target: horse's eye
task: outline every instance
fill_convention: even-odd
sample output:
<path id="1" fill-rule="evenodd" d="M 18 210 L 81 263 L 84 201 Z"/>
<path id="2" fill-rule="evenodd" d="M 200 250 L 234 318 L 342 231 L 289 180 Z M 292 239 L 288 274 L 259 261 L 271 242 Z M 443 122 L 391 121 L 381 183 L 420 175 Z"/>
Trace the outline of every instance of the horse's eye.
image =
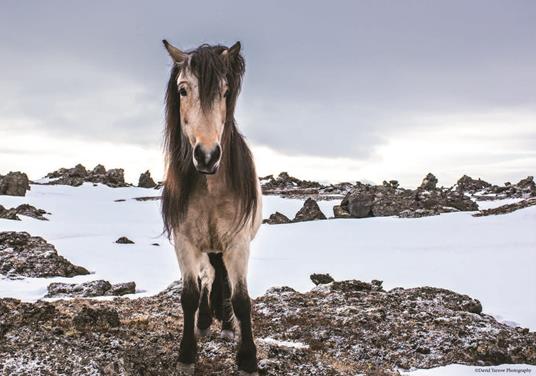
<path id="1" fill-rule="evenodd" d="M 180 88 L 179 91 L 180 96 L 184 96 L 183 97 L 187 96 L 187 92 L 185 88 Z"/>
<path id="2" fill-rule="evenodd" d="M 223 96 L 224 97 L 226 98 L 227 96 L 228 98 L 229 92 L 228 88 L 224 93 Z"/>

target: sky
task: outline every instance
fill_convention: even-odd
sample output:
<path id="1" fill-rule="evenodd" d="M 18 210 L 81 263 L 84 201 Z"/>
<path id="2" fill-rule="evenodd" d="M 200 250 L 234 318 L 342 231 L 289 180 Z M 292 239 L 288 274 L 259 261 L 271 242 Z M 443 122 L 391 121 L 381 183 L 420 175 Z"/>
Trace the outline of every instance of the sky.
<path id="1" fill-rule="evenodd" d="M 163 178 L 162 134 L 164 92 L 172 64 L 160 41 L 165 38 L 181 49 L 191 49 L 203 43 L 231 45 L 239 39 L 246 62 L 246 73 L 235 116 L 253 151 L 259 176 L 287 171 L 297 177 L 326 181 L 384 180 L 395 179 L 408 186 L 417 186 L 427 172 L 433 172 L 444 186 L 453 184 L 464 173 L 496 183 L 517 180 L 536 173 L 536 7 L 535 1 L 445 1 L 225 1 L 95 1 L 91 2 L 3 0 L 0 4 L 0 174 L 22 169 L 34 180 L 57 168 L 74 166 L 78 161 L 91 168 L 99 162 L 110 168 L 125 167 L 127 179 L 135 184 L 140 173 L 149 168 L 157 179 Z"/>

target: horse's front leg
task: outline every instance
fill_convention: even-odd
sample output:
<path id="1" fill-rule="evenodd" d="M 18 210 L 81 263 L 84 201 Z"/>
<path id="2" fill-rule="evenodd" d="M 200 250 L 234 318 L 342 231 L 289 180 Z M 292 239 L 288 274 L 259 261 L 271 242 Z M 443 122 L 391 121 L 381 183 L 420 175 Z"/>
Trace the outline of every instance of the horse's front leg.
<path id="1" fill-rule="evenodd" d="M 248 293 L 247 284 L 247 271 L 249 256 L 249 241 L 244 241 L 236 245 L 224 253 L 224 261 L 228 274 L 229 283 L 231 290 L 231 300 L 233 309 L 236 317 L 239 323 L 240 333 L 237 356 L 237 363 L 239 372 L 247 374 L 257 374 L 257 364 L 256 349 L 253 338 L 251 318 L 251 301 Z"/>
<path id="2" fill-rule="evenodd" d="M 199 276 L 200 272 L 202 254 L 197 248 L 186 242 L 182 242 L 176 249 L 177 256 L 182 277 L 182 283 L 181 304 L 183 311 L 183 330 L 179 353 L 179 369 L 182 374 L 193 375 L 197 356 L 197 344 L 195 334 L 195 318 L 196 312 L 199 306 L 200 296 Z"/>

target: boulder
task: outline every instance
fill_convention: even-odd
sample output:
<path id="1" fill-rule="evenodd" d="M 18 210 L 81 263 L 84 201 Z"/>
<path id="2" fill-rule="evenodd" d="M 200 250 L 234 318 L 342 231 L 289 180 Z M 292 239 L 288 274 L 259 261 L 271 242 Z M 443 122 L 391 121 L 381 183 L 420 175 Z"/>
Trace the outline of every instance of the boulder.
<path id="1" fill-rule="evenodd" d="M 153 179 L 152 178 L 149 170 L 147 170 L 147 171 L 141 174 L 139 178 L 138 187 L 147 188 L 155 188 L 157 185 Z"/>
<path id="2" fill-rule="evenodd" d="M 328 284 L 334 282 L 333 276 L 332 278 L 330 274 L 329 274 L 315 273 L 310 275 L 310 278 L 312 282 L 316 285 Z"/>
<path id="3" fill-rule="evenodd" d="M 463 175 L 456 183 L 456 189 L 460 191 L 473 194 L 487 188 L 491 187 L 491 184 L 483 180 L 479 179 L 474 179 L 467 175 Z"/>
<path id="4" fill-rule="evenodd" d="M 303 207 L 298 211 L 294 218 L 293 222 L 300 222 L 307 221 L 320 220 L 327 219 L 323 213 L 320 209 L 316 201 L 312 198 L 308 198 L 304 203 Z"/>
<path id="5" fill-rule="evenodd" d="M 49 284 L 47 288 L 47 294 L 45 297 L 49 298 L 68 297 L 86 297 L 109 296 L 120 296 L 135 293 L 136 286 L 134 282 L 121 283 L 113 285 L 109 282 L 104 280 L 97 280 L 95 281 L 91 281 L 78 284 L 60 283 L 57 282 Z"/>
<path id="6" fill-rule="evenodd" d="M 1 219 L 16 220 L 20 220 L 20 219 L 17 214 L 17 212 L 15 208 L 8 209 L 1 205 L 0 206 L 0 217 Z"/>
<path id="7" fill-rule="evenodd" d="M 119 238 L 115 241 L 115 243 L 120 244 L 134 244 L 134 241 L 131 240 L 124 236 L 123 236 Z"/>
<path id="8" fill-rule="evenodd" d="M 340 205 L 335 205 L 333 208 L 334 217 L 337 218 L 351 218 L 351 214 L 345 209 Z"/>
<path id="9" fill-rule="evenodd" d="M 274 212 L 276 213 L 271 214 L 269 218 L 268 219 L 264 219 L 263 222 L 265 224 L 282 224 L 291 223 L 291 221 L 288 217 L 283 214 L 279 212 Z"/>
<path id="10" fill-rule="evenodd" d="M 21 220 L 17 215 L 22 215 L 34 218 L 40 220 L 49 220 L 43 215 L 48 214 L 45 210 L 35 208 L 34 206 L 27 204 L 22 204 L 15 208 L 7 209 L 0 205 L 0 218 L 6 219 L 17 220 Z"/>
<path id="11" fill-rule="evenodd" d="M 432 173 L 428 173 L 423 180 L 420 186 L 421 189 L 429 191 L 431 190 L 435 190 L 437 187 L 438 180 Z"/>
<path id="12" fill-rule="evenodd" d="M 25 196 L 27 190 L 30 190 L 29 180 L 26 174 L 21 172 L 10 172 L 4 176 L 0 176 L 0 195 L 21 196 Z"/>
<path id="13" fill-rule="evenodd" d="M 31 235 L 25 232 L 0 232 L 0 273 L 10 278 L 16 278 L 21 276 L 28 277 L 53 277 L 57 276 L 70 277 L 89 274 L 88 270 L 80 266 L 74 265 L 63 257 L 58 254 L 54 246 L 46 242 L 43 238 Z"/>

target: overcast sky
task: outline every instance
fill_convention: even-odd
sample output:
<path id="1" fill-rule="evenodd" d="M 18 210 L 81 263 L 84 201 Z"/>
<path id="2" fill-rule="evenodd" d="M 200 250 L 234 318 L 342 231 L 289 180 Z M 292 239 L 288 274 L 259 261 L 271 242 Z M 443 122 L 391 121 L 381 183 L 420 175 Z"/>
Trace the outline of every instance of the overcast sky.
<path id="1" fill-rule="evenodd" d="M 163 121 L 163 95 L 171 63 L 160 42 L 164 37 L 185 50 L 205 42 L 231 44 L 240 39 L 246 61 L 246 76 L 236 115 L 239 126 L 251 144 L 260 175 L 286 170 L 299 177 L 336 181 L 399 179 L 405 185 L 416 185 L 428 171 L 434 172 L 445 186 L 467 173 L 498 183 L 536 174 L 536 2 L 532 1 L 282 1 L 257 2 L 253 1 L 143 1 L 16 1 L 0 3 L 0 174 L 21 169 L 37 179 L 51 170 L 81 162 L 90 167 L 101 162 L 107 167 L 124 167 L 131 182 L 146 168 L 161 179 L 163 167 L 161 144 Z"/>

